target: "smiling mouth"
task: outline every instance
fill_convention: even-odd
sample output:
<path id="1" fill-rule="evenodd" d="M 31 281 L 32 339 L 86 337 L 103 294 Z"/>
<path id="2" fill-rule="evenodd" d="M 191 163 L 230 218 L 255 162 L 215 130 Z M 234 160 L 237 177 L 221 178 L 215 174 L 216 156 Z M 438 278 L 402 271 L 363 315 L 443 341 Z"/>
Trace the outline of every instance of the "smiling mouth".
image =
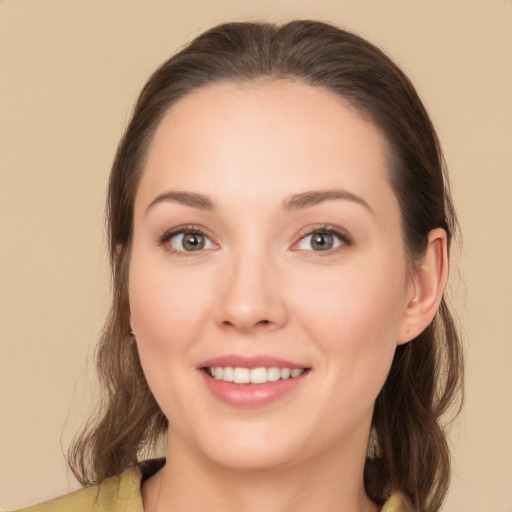
<path id="1" fill-rule="evenodd" d="M 262 367 L 255 368 L 233 367 L 203 367 L 202 369 L 209 377 L 226 382 L 237 384 L 265 384 L 269 382 L 276 382 L 282 380 L 287 380 L 296 378 L 302 375 L 310 369 L 306 368 L 298 368 Z"/>

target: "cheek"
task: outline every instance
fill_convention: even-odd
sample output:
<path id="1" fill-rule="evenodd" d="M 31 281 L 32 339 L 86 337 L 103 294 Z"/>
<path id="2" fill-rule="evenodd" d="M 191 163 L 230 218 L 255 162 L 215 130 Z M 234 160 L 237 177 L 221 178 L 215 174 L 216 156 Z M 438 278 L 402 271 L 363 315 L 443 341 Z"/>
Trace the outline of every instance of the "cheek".
<path id="1" fill-rule="evenodd" d="M 302 311 L 301 316 L 308 319 L 308 324 L 320 334 L 325 334 L 327 339 L 336 334 L 348 341 L 359 346 L 361 339 L 378 338 L 382 339 L 396 334 L 403 307 L 405 284 L 405 272 L 391 272 L 383 266 L 379 269 L 375 268 L 373 270 L 363 266 L 359 269 L 352 267 L 346 271 L 332 272 L 322 277 L 318 275 L 311 277 L 310 282 L 305 282 L 302 292 L 296 291 L 290 296 L 303 297 L 301 303 L 297 305 Z"/>
<path id="2" fill-rule="evenodd" d="M 210 306 L 204 299 L 211 294 L 205 290 L 205 279 L 196 272 L 178 271 L 153 265 L 139 265 L 135 259 L 130 272 L 130 284 L 129 288 L 131 315 L 141 363 L 149 387 L 162 412 L 175 430 L 193 438 L 191 425 L 201 422 L 204 412 L 200 410 L 200 402 L 190 401 L 190 396 L 200 396 L 201 390 L 197 379 L 193 377 L 196 372 L 197 356 L 197 340 L 203 337 Z"/>
<path id="3" fill-rule="evenodd" d="M 178 419 L 184 416 L 184 411 L 187 405 L 182 402 L 182 398 L 190 395 L 190 389 L 186 393 L 181 389 L 186 381 L 190 371 L 195 370 L 193 354 L 194 342 L 200 338 L 209 306 L 205 301 L 205 280 L 200 277 L 197 272 L 176 270 L 151 259 L 151 255 L 140 255 L 133 251 L 129 274 L 129 298 L 131 326 L 135 333 L 141 362 L 148 384 L 161 408 L 171 423 L 177 424 Z"/>
<path id="4" fill-rule="evenodd" d="M 208 284 L 196 272 L 175 270 L 164 265 L 143 263 L 139 263 L 141 259 L 133 258 L 130 269 L 129 284 L 129 298 L 132 327 L 139 338 L 146 340 L 160 349 L 174 352 L 182 345 L 186 345 L 191 337 L 198 333 L 202 324 L 200 320 L 206 313 L 208 306 L 206 299 L 207 295 L 205 288 Z"/>
<path id="5" fill-rule="evenodd" d="M 297 307 L 300 311 L 299 318 L 311 338 L 315 340 L 319 351 L 323 354 L 329 383 L 339 397 L 359 397 L 361 406 L 367 407 L 372 403 L 386 379 L 396 347 L 398 329 L 403 308 L 405 285 L 405 273 L 400 267 L 383 264 L 377 265 L 352 266 L 346 271 L 334 272 L 322 279 L 317 275 L 315 280 L 305 284 L 308 291 L 307 300 L 303 300 Z M 346 403 L 347 407 L 357 407 L 358 404 Z M 366 401 L 360 400 L 363 396 L 367 397 Z M 297 292 L 296 297 L 302 295 Z"/>

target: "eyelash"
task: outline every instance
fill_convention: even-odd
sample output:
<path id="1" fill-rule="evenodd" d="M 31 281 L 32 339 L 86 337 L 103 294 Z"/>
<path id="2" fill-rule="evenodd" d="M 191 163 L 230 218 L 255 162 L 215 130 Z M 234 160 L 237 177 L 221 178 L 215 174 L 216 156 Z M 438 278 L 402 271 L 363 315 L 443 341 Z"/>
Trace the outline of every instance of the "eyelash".
<path id="1" fill-rule="evenodd" d="M 353 245 L 353 240 L 347 232 L 335 226 L 324 224 L 323 225 L 313 226 L 309 226 L 301 231 L 298 235 L 299 240 L 292 245 L 296 246 L 305 238 L 316 233 L 327 234 L 331 235 L 337 238 L 340 242 L 340 246 L 324 251 L 309 251 L 303 250 L 313 257 L 326 257 L 337 253 L 347 247 Z"/>
<path id="2" fill-rule="evenodd" d="M 160 237 L 159 241 L 159 245 L 166 245 L 166 248 L 170 253 L 185 257 L 194 256 L 197 251 L 197 253 L 204 252 L 204 250 L 192 251 L 177 250 L 167 243 L 175 236 L 182 234 L 197 234 L 201 235 L 210 240 L 210 237 L 202 227 L 197 225 L 185 225 L 183 226 L 179 226 L 167 231 Z"/>
<path id="3" fill-rule="evenodd" d="M 298 235 L 299 240 L 293 244 L 295 246 L 308 236 L 318 233 L 333 235 L 341 242 L 339 246 L 325 251 L 311 251 L 303 250 L 316 257 L 323 257 L 336 253 L 344 248 L 353 244 L 352 238 L 343 230 L 331 225 L 324 224 L 317 226 L 304 228 Z M 166 245 L 166 249 L 173 254 L 185 257 L 194 256 L 195 251 L 199 253 L 204 252 L 204 250 L 193 251 L 177 250 L 167 243 L 175 236 L 182 234 L 199 234 L 210 240 L 209 236 L 201 226 L 195 225 L 184 225 L 172 229 L 165 232 L 159 239 L 159 245 Z M 300 252 L 300 249 L 295 250 Z"/>

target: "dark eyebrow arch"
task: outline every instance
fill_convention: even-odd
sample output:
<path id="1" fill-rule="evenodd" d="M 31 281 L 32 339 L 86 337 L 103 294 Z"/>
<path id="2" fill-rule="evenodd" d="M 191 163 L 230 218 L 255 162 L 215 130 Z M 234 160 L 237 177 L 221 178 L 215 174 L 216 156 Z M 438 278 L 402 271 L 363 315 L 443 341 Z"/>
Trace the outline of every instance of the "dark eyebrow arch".
<path id="1" fill-rule="evenodd" d="M 373 213 L 372 209 L 366 201 L 360 197 L 348 191 L 336 189 L 328 189 L 330 190 L 309 191 L 292 196 L 283 202 L 283 211 L 286 212 L 307 208 L 321 203 L 326 201 L 337 200 L 346 200 L 354 202 L 366 208 L 369 212 Z"/>
<path id="2" fill-rule="evenodd" d="M 346 200 L 354 202 L 361 205 L 373 213 L 373 211 L 366 201 L 360 197 L 354 194 L 343 190 L 334 189 L 330 190 L 310 191 L 294 195 L 285 200 L 282 207 L 284 212 L 288 212 L 306 208 L 319 204 L 326 201 L 337 200 Z M 171 191 L 158 195 L 149 205 L 146 211 L 148 211 L 157 204 L 164 202 L 176 202 L 194 208 L 207 211 L 213 211 L 215 208 L 213 201 L 207 196 L 197 193 L 187 192 Z"/>
<path id="3" fill-rule="evenodd" d="M 164 202 L 176 202 L 197 209 L 209 211 L 214 211 L 214 206 L 213 201 L 208 197 L 201 194 L 189 192 L 171 191 L 159 195 L 148 206 L 146 211 L 148 211 L 157 204 Z"/>

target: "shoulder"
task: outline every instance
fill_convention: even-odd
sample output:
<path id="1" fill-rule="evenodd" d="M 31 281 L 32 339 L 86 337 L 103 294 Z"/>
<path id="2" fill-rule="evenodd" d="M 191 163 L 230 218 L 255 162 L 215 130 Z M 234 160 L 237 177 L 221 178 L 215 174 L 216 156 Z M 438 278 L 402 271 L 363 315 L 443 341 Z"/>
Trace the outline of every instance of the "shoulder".
<path id="1" fill-rule="evenodd" d="M 409 505 L 407 500 L 402 494 L 397 492 L 392 494 L 385 503 L 382 508 L 380 512 L 413 512 Z"/>
<path id="2" fill-rule="evenodd" d="M 133 468 L 127 470 L 120 475 L 106 479 L 98 485 L 85 488 L 37 505 L 32 506 L 13 512 L 133 512 L 143 512 L 142 500 L 140 492 L 141 472 L 139 468 Z"/>

